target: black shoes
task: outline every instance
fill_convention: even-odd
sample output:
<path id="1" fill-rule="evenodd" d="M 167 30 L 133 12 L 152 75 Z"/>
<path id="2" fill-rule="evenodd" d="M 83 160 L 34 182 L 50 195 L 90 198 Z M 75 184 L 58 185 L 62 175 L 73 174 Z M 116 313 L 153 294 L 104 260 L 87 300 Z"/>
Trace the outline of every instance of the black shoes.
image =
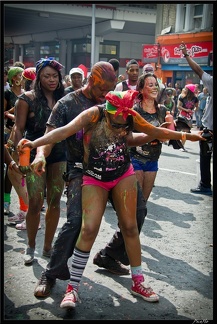
<path id="1" fill-rule="evenodd" d="M 114 259 L 107 255 L 102 255 L 99 251 L 95 256 L 93 260 L 93 264 L 97 265 L 99 267 L 105 268 L 106 270 L 117 275 L 129 275 L 129 269 L 122 264 L 121 262 Z"/>
<path id="2" fill-rule="evenodd" d="M 40 278 L 38 282 L 34 291 L 34 296 L 37 297 L 48 297 L 50 295 L 52 287 L 53 287 L 56 281 L 55 279 L 51 279 L 47 277 L 46 276 L 44 271 L 43 270 Z"/>
<path id="3" fill-rule="evenodd" d="M 190 192 L 198 194 L 200 194 L 212 196 L 212 190 L 209 188 L 205 188 L 200 186 L 196 187 L 198 188 L 190 189 Z"/>

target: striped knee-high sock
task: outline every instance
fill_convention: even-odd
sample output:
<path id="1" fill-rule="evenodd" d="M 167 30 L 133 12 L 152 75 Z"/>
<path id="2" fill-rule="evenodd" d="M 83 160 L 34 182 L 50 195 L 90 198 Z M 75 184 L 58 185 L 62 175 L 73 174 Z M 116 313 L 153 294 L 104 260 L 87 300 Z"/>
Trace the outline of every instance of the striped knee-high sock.
<path id="1" fill-rule="evenodd" d="M 85 268 L 88 261 L 89 256 L 90 254 L 90 250 L 89 252 L 85 252 L 75 248 L 72 257 L 72 268 L 70 272 L 70 280 L 69 284 L 72 285 L 72 286 L 74 290 L 78 290 L 78 287 Z"/>

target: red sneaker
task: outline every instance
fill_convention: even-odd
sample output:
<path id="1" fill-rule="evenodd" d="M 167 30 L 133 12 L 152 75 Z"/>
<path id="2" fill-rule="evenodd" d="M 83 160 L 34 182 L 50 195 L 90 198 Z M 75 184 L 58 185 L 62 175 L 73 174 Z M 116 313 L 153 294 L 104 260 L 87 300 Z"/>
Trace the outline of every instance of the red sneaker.
<path id="1" fill-rule="evenodd" d="M 77 292 L 76 292 L 70 284 L 68 284 L 65 295 L 60 305 L 61 308 L 75 308 L 76 304 L 79 300 Z"/>
<path id="2" fill-rule="evenodd" d="M 153 291 L 151 287 L 147 286 L 146 287 L 144 282 L 134 282 L 133 280 L 133 284 L 131 288 L 131 293 L 136 296 L 142 297 L 145 301 L 150 302 L 155 302 L 159 301 L 159 296 L 155 293 Z"/>

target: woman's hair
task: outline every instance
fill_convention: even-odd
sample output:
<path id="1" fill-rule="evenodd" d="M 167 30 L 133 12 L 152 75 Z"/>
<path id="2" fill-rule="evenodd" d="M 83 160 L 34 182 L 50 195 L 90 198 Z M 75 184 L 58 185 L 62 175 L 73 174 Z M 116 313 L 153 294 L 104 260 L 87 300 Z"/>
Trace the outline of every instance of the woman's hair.
<path id="1" fill-rule="evenodd" d="M 43 100 L 47 100 L 43 92 L 43 89 L 41 89 L 40 78 L 40 76 L 42 69 L 40 69 L 36 76 L 34 87 L 35 94 L 38 101 Z M 61 98 L 64 96 L 64 86 L 62 80 L 62 75 L 60 71 L 57 71 L 59 76 L 59 83 L 58 87 L 54 90 L 54 97 L 56 102 Z"/>
<path id="2" fill-rule="evenodd" d="M 24 90 L 26 91 L 30 91 L 31 89 L 32 82 L 34 82 L 34 81 L 26 79 L 25 78 Z"/>
<path id="3" fill-rule="evenodd" d="M 147 74 L 142 74 L 138 79 L 137 83 L 136 90 L 140 92 L 139 93 L 137 97 L 139 101 L 142 101 L 143 100 L 143 96 L 140 91 L 141 90 L 144 88 L 146 78 L 150 77 L 154 77 L 155 78 L 159 88 L 159 82 L 158 84 L 157 76 L 155 74 L 151 73 L 145 73 Z M 157 109 L 158 105 L 158 104 L 156 100 L 155 101 L 155 106 Z"/>
<path id="4" fill-rule="evenodd" d="M 195 97 L 195 95 L 192 91 L 187 88 L 186 89 L 186 97 L 191 99 Z"/>

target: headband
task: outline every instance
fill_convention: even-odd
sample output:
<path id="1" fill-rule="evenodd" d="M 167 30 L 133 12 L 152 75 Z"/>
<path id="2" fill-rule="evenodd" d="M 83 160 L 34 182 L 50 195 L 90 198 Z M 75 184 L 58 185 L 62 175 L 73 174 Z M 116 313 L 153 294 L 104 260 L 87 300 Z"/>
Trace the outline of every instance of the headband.
<path id="1" fill-rule="evenodd" d="M 114 114 L 116 118 L 118 115 L 122 115 L 124 120 L 126 120 L 126 119 L 130 114 L 134 116 L 136 115 L 135 111 L 132 109 L 135 99 L 139 92 L 134 90 L 128 90 L 123 92 L 111 91 L 110 92 L 106 94 L 105 99 L 107 100 L 106 103 L 106 109 L 109 113 Z"/>
<path id="2" fill-rule="evenodd" d="M 50 66 L 54 68 L 55 70 L 60 71 L 64 66 L 57 61 L 53 59 L 55 58 L 51 57 L 48 57 L 50 58 L 42 58 L 38 61 L 36 63 L 36 73 L 37 73 L 43 68 L 47 66 Z"/>
<path id="3" fill-rule="evenodd" d="M 11 85 L 12 83 L 12 78 L 18 74 L 24 71 L 24 69 L 20 67 L 11 67 L 8 72 L 8 80 Z"/>

